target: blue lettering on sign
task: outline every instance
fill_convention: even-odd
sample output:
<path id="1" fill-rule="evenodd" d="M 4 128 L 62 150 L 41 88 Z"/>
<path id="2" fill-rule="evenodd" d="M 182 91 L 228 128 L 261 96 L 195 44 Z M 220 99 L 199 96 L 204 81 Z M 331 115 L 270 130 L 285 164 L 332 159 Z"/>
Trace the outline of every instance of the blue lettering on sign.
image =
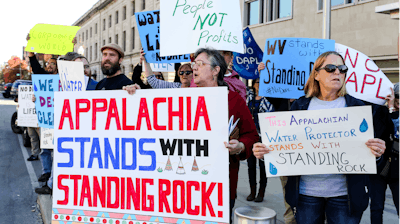
<path id="1" fill-rule="evenodd" d="M 73 167 L 73 149 L 67 148 L 63 148 L 62 145 L 63 142 L 73 142 L 73 138 L 58 138 L 58 142 L 57 147 L 58 152 L 63 153 L 67 153 L 69 156 L 69 162 L 65 163 L 58 163 L 58 167 Z"/>

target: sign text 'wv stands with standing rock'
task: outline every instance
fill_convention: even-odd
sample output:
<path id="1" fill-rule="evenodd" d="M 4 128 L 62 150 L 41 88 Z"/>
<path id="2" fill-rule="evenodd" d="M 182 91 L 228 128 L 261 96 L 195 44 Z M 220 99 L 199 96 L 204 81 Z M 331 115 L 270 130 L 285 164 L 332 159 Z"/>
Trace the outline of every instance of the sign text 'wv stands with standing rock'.
<path id="1" fill-rule="evenodd" d="M 188 54 L 181 55 L 175 54 L 166 55 L 160 56 L 160 41 L 161 37 L 160 32 L 160 10 L 156 10 L 154 11 L 136 12 L 135 15 L 138 29 L 142 46 L 145 53 L 145 58 L 148 63 L 169 63 L 190 62 L 190 55 Z M 182 35 L 182 33 L 177 33 L 177 27 L 173 27 L 173 32 L 175 37 L 178 35 Z M 166 44 L 171 45 L 171 43 L 163 43 Z M 179 45 L 175 45 L 175 47 L 179 47 Z"/>
<path id="2" fill-rule="evenodd" d="M 18 88 L 19 88 L 18 93 L 18 126 L 25 127 L 38 127 L 38 121 L 34 102 L 32 102 L 32 97 L 34 93 L 33 89 L 33 85 L 19 85 Z"/>
<path id="3" fill-rule="evenodd" d="M 304 175 L 321 174 L 354 174 L 358 173 L 369 174 L 376 174 L 376 158 L 365 144 L 368 140 L 374 138 L 372 115 L 371 110 L 371 106 L 359 106 L 357 107 L 352 107 L 318 110 L 297 111 L 266 113 L 259 114 L 259 118 L 262 136 L 262 141 L 270 151 L 269 153 L 264 155 L 267 177 L 278 176 Z"/>
<path id="4" fill-rule="evenodd" d="M 279 98 L 296 99 L 304 95 L 304 86 L 307 81 L 315 61 L 322 53 L 335 50 L 335 40 L 305 38 L 271 38 L 266 40 L 266 43 L 262 62 L 265 64 L 265 69 L 261 71 L 259 96 Z"/>
<path id="5" fill-rule="evenodd" d="M 161 15 L 161 24 L 160 29 L 162 37 L 161 40 L 161 56 L 184 54 L 193 53 L 200 48 L 205 47 L 211 47 L 217 50 L 223 50 L 241 53 L 244 53 L 240 4 L 240 0 L 193 0 L 189 1 L 183 0 L 161 0 L 160 5 Z"/>
<path id="6" fill-rule="evenodd" d="M 258 65 L 262 61 L 263 55 L 262 51 L 254 39 L 248 26 L 243 32 L 244 45 L 244 49 L 245 53 L 243 54 L 233 52 L 234 57 L 233 62 L 234 70 L 242 77 L 246 79 L 255 79 L 259 78 Z"/>
<path id="7" fill-rule="evenodd" d="M 118 221 L 122 223 L 131 217 L 146 216 L 146 221 L 157 219 L 164 223 L 180 223 L 180 220 L 196 220 L 200 223 L 210 222 L 229 223 L 229 158 L 228 151 L 224 146 L 223 141 L 228 138 L 228 101 L 226 87 L 206 88 L 158 90 L 138 90 L 133 96 L 122 90 L 92 92 L 88 91 L 83 95 L 78 92 L 57 92 L 55 107 L 55 134 L 53 208 L 71 214 L 75 211 L 82 211 L 86 214 L 98 214 L 106 211 L 111 216 L 104 221 L 109 223 Z M 53 220 L 57 220 L 53 210 Z"/>

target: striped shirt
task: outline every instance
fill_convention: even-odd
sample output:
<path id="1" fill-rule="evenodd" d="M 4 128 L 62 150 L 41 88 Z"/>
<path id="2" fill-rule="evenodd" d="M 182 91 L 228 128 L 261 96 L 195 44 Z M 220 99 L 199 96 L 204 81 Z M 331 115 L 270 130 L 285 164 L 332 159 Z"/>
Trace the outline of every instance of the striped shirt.
<path id="1" fill-rule="evenodd" d="M 182 84 L 178 82 L 170 82 L 162 80 L 157 79 L 155 76 L 156 75 L 151 75 L 147 77 L 147 80 L 150 85 L 153 89 L 173 88 L 181 88 Z"/>

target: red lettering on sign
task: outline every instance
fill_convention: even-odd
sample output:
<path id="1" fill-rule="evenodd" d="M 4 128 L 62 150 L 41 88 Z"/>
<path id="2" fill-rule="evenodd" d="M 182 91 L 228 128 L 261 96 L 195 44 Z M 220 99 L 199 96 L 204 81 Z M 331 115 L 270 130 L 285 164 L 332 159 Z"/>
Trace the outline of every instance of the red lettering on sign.
<path id="1" fill-rule="evenodd" d="M 160 103 L 164 103 L 166 102 L 166 98 L 154 98 L 153 103 L 153 116 L 154 120 L 153 122 L 155 131 L 156 130 L 166 130 L 166 126 L 161 125 L 163 126 L 158 125 L 158 104 Z"/>
<path id="2" fill-rule="evenodd" d="M 97 176 L 94 176 L 93 179 L 93 203 L 94 207 L 97 207 L 97 201 L 98 197 L 100 199 L 101 207 L 105 208 L 106 196 L 106 181 L 105 177 L 101 177 L 102 181 L 102 185 L 101 189 L 100 187 Z"/>
<path id="3" fill-rule="evenodd" d="M 90 101 L 87 99 L 76 99 L 76 130 L 79 130 L 80 126 L 80 114 L 81 112 L 85 112 L 85 113 L 89 111 L 90 109 Z M 81 104 L 86 104 L 86 106 L 85 108 L 81 108 L 80 105 Z"/>
<path id="4" fill-rule="evenodd" d="M 68 99 L 65 99 L 64 102 L 63 106 L 62 113 L 59 126 L 59 130 L 62 130 L 65 117 L 66 118 L 68 118 L 70 126 L 70 130 L 74 130 L 73 125 L 73 121 L 71 113 L 70 104 Z"/>
<path id="5" fill-rule="evenodd" d="M 187 99 L 187 130 L 191 130 L 191 119 L 192 121 L 191 113 L 191 97 L 187 97 L 186 101 Z"/>
<path id="6" fill-rule="evenodd" d="M 386 97 L 382 96 L 379 95 L 381 87 L 382 82 L 382 78 L 380 78 L 380 79 L 377 92 L 376 97 L 382 99 L 386 99 L 384 98 Z"/>
<path id="7" fill-rule="evenodd" d="M 69 187 L 64 185 L 62 185 L 62 180 L 64 179 L 68 179 L 69 177 L 69 175 L 59 175 L 58 178 L 58 189 L 63 190 L 64 192 L 64 199 L 63 201 L 59 200 L 57 200 L 57 204 L 62 205 L 67 205 L 69 200 Z"/>
<path id="8" fill-rule="evenodd" d="M 215 213 L 213 207 L 211 203 L 210 196 L 212 193 L 216 184 L 217 183 L 212 182 L 207 190 L 206 184 L 207 184 L 206 182 L 202 182 L 202 194 L 201 201 L 202 211 L 201 215 L 204 216 L 206 216 L 206 212 L 207 208 L 208 207 L 211 216 L 214 217 L 215 217 Z"/>
<path id="9" fill-rule="evenodd" d="M 346 49 L 346 52 L 344 60 L 346 61 L 347 55 L 348 57 L 350 62 L 353 68 L 355 68 L 357 63 L 358 57 L 358 53 L 357 51 L 356 56 L 354 64 L 353 63 L 350 56 L 349 51 L 349 49 Z"/>
<path id="10" fill-rule="evenodd" d="M 174 182 L 173 180 L 173 212 L 176 214 L 183 214 L 185 210 L 185 185 L 184 181 L 179 180 L 175 180 Z M 180 189 L 180 208 L 178 208 L 178 196 L 177 191 L 178 186 Z"/>
<path id="11" fill-rule="evenodd" d="M 146 190 L 146 185 L 148 184 L 153 185 L 154 181 L 153 179 L 142 179 L 142 210 L 145 211 L 154 211 L 154 196 L 152 195 L 147 195 Z M 150 203 L 148 207 L 147 205 L 147 201 L 148 199 Z"/>
<path id="12" fill-rule="evenodd" d="M 74 182 L 74 202 L 73 202 L 76 207 L 78 203 L 77 204 L 78 198 L 78 180 L 80 180 L 82 178 L 81 175 L 70 175 L 70 180 L 71 178 Z"/>
<path id="13" fill-rule="evenodd" d="M 110 104 L 109 105 L 107 119 L 106 123 L 105 130 L 109 130 L 111 119 L 112 118 L 114 118 L 116 123 L 117 129 L 117 130 L 121 130 L 120 120 L 117 107 L 115 98 L 111 98 L 110 100 Z"/>
<path id="14" fill-rule="evenodd" d="M 359 91 L 358 90 L 357 79 L 357 77 L 355 72 L 352 72 L 352 73 L 348 78 L 346 82 L 346 84 L 349 82 L 353 82 L 355 85 L 355 92 Z M 354 75 L 354 80 L 349 79 L 352 77 L 353 77 Z"/>
<path id="15" fill-rule="evenodd" d="M 123 130 L 135 130 L 135 126 L 134 125 L 130 125 L 132 126 L 126 124 L 127 120 L 126 105 L 126 98 L 123 98 L 122 100 L 123 116 Z"/>
<path id="16" fill-rule="evenodd" d="M 139 112 L 137 120 L 136 130 L 140 130 L 141 126 L 142 117 L 146 119 L 147 128 L 148 130 L 152 130 L 150 120 L 147 103 L 146 98 L 142 98 L 141 97 L 140 102 Z"/>
<path id="17" fill-rule="evenodd" d="M 195 206 L 193 210 L 192 207 L 192 190 L 191 192 L 193 185 L 195 189 L 195 191 L 199 191 L 200 190 L 200 186 L 199 182 L 195 181 L 188 181 L 187 184 L 187 213 L 190 215 L 199 215 L 200 213 L 200 206 Z"/>
<path id="18" fill-rule="evenodd" d="M 381 69 L 378 68 L 377 70 L 372 70 L 368 68 L 367 63 L 369 60 L 373 61 L 370 59 L 368 58 L 365 63 L 365 66 L 368 71 L 373 72 L 377 72 Z"/>
<path id="19" fill-rule="evenodd" d="M 172 106 L 173 108 L 172 101 L 173 97 L 168 97 L 168 130 L 173 130 L 173 117 L 176 116 L 179 118 L 179 130 L 183 130 L 183 97 L 179 97 L 179 110 L 177 111 L 173 111 Z"/>
<path id="20" fill-rule="evenodd" d="M 92 111 L 92 130 L 96 130 L 96 124 L 97 116 L 97 112 L 105 112 L 107 109 L 107 100 L 105 99 L 92 99 L 93 108 Z M 99 107 L 96 105 L 99 103 L 103 103 L 103 106 Z"/>
<path id="21" fill-rule="evenodd" d="M 84 199 L 87 198 L 88 202 L 88 206 L 91 207 L 92 207 L 92 201 L 90 187 L 88 177 L 87 175 L 84 175 L 83 178 L 81 194 L 80 198 L 80 202 L 79 206 L 83 206 L 84 204 Z"/>
<path id="22" fill-rule="evenodd" d="M 361 92 L 362 94 L 364 91 L 365 84 L 373 85 L 375 83 L 376 79 L 375 77 L 369 74 L 366 74 L 365 73 L 363 82 Z M 367 77 L 371 77 L 373 78 L 373 82 L 368 82 L 366 81 Z"/>
<path id="23" fill-rule="evenodd" d="M 107 177 L 107 208 L 119 208 L 119 189 L 120 191 L 119 184 L 119 178 L 117 177 Z M 114 182 L 115 184 L 115 201 L 113 204 L 111 201 L 111 192 L 112 194 L 111 187 L 111 183 Z"/>
<path id="24" fill-rule="evenodd" d="M 164 212 L 163 207 L 164 209 L 164 204 L 167 213 L 171 213 L 171 211 L 168 200 L 167 201 L 167 196 L 171 194 L 171 184 L 169 180 L 165 179 L 159 179 L 159 212 Z M 165 189 L 164 190 L 164 185 L 167 188 Z"/>
<path id="25" fill-rule="evenodd" d="M 200 96 L 198 99 L 198 102 L 195 117 L 194 126 L 193 130 L 197 130 L 198 129 L 199 121 L 200 116 L 203 116 L 206 128 L 207 131 L 211 131 L 210 123 L 209 119 L 206 105 L 205 101 L 204 96 Z"/>

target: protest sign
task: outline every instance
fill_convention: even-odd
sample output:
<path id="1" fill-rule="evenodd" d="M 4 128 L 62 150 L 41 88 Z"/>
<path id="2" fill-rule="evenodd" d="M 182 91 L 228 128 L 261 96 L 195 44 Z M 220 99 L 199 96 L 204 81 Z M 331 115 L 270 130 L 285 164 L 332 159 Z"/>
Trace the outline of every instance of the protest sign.
<path id="1" fill-rule="evenodd" d="M 18 126 L 23 127 L 38 127 L 38 122 L 36 113 L 35 104 L 32 100 L 33 90 L 32 85 L 19 85 L 18 88 Z"/>
<path id="2" fill-rule="evenodd" d="M 351 107 L 320 110 L 297 111 L 265 113 L 259 114 L 259 118 L 262 136 L 262 141 L 270 151 L 269 153 L 264 155 L 267 177 L 280 176 L 322 174 L 354 174 L 358 173 L 369 174 L 376 174 L 376 162 L 375 157 L 365 143 L 374 136 L 371 106 L 360 106 L 358 107 Z"/>
<path id="3" fill-rule="evenodd" d="M 30 38 L 25 49 L 25 51 L 49 54 L 64 55 L 68 52 L 72 52 L 74 44 L 71 42 L 74 38 L 80 27 L 76 26 L 69 26 L 46 24 L 36 24 L 30 31 L 29 36 Z"/>
<path id="4" fill-rule="evenodd" d="M 240 4 L 240 0 L 220 0 L 216 1 L 206 0 L 199 0 L 185 1 L 176 0 L 172 1 L 160 1 L 161 17 L 161 23 L 160 30 L 162 38 L 160 39 L 161 43 L 161 56 L 175 55 L 182 54 L 193 53 L 198 49 L 204 47 L 211 47 L 218 50 L 223 50 L 241 53 L 244 53 Z"/>
<path id="5" fill-rule="evenodd" d="M 248 26 L 243 32 L 244 46 L 244 54 L 234 52 L 233 55 L 234 57 L 233 62 L 234 70 L 242 77 L 246 79 L 255 79 L 259 78 L 258 65 L 262 61 L 263 55 L 262 51 L 254 39 Z"/>
<path id="6" fill-rule="evenodd" d="M 36 99 L 35 104 L 39 127 L 53 128 L 54 124 L 54 91 L 61 91 L 61 85 L 59 79 L 59 75 L 42 75 L 32 74 L 32 83 Z"/>
<path id="7" fill-rule="evenodd" d="M 154 72 L 175 72 L 175 64 L 173 63 L 150 63 L 151 70 Z M 145 66 L 142 66 L 142 71 L 145 71 Z"/>
<path id="8" fill-rule="evenodd" d="M 55 92 L 55 131 L 53 203 L 52 221 L 64 221 L 78 212 L 83 220 L 99 220 L 104 223 L 123 223 L 127 220 L 132 220 L 159 223 L 180 223 L 184 220 L 202 223 L 206 221 L 224 223 L 229 223 L 229 155 L 223 143 L 228 137 L 228 104 L 226 87 L 207 88 L 156 90 L 138 90 L 133 96 L 122 90 L 108 91 L 88 92 L 83 96 L 78 92 Z M 105 217 L 101 214 L 110 215 Z"/>
<path id="9" fill-rule="evenodd" d="M 87 86 L 86 84 L 84 72 L 83 67 L 83 62 L 57 60 L 57 65 L 61 83 L 63 91 L 85 91 Z"/>
<path id="10" fill-rule="evenodd" d="M 346 92 L 356 98 L 376 104 L 382 105 L 385 104 L 385 97 L 391 93 L 390 87 L 394 86 L 393 84 L 387 77 L 369 57 L 362 53 L 344 45 L 336 43 L 335 46 L 337 52 L 340 53 L 345 60 L 345 63 L 349 69 L 346 76 Z"/>
<path id="11" fill-rule="evenodd" d="M 160 31 L 160 10 L 156 10 L 154 11 L 136 12 L 135 15 L 138 29 L 142 46 L 145 53 L 145 58 L 148 63 L 167 63 L 190 62 L 190 54 L 179 55 L 179 54 L 160 55 L 160 38 L 161 40 Z M 174 29 L 174 34 L 176 37 L 176 26 Z M 169 44 L 168 42 L 163 44 Z"/>
<path id="12" fill-rule="evenodd" d="M 54 147 L 54 129 L 52 128 L 40 128 L 40 147 L 44 149 L 53 149 Z"/>
<path id="13" fill-rule="evenodd" d="M 327 51 L 333 51 L 335 48 L 335 41 L 327 39 L 301 38 L 271 38 L 266 40 L 266 43 L 262 62 L 265 64 L 265 69 L 261 71 L 259 96 L 279 98 L 296 99 L 304 95 L 304 86 L 307 81 L 315 61 L 319 56 L 321 54 Z"/>

